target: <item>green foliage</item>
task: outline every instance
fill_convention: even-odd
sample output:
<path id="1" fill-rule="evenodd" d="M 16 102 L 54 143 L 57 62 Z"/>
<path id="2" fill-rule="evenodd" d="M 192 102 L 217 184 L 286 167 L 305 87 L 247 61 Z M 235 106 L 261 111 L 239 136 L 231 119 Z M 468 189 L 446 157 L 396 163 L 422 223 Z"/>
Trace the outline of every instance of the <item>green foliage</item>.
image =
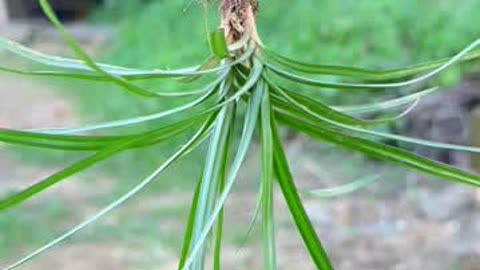
<path id="1" fill-rule="evenodd" d="M 258 20 L 259 31 L 265 44 L 274 51 L 304 61 L 369 68 L 391 68 L 452 55 L 471 41 L 471 37 L 480 36 L 480 17 L 474 12 L 480 9 L 480 2 L 467 0 L 451 1 L 447 0 L 435 1 L 418 0 L 390 1 L 364 0 L 360 1 L 306 0 L 291 1 L 281 0 L 272 5 L 267 1 L 260 1 L 261 9 Z M 149 68 L 175 67 L 201 62 L 207 55 L 208 47 L 202 9 L 197 3 L 188 1 L 122 1 L 94 13 L 95 21 L 116 21 L 119 25 L 114 40 L 110 43 L 106 54 L 103 59 L 107 62 L 134 67 Z M 133 116 L 148 113 L 160 107 L 169 108 L 175 106 L 176 102 L 149 101 L 133 98 L 127 93 L 117 91 L 107 84 L 95 85 L 88 84 L 70 84 L 83 106 L 82 110 L 93 119 L 100 120 Z M 140 160 L 140 155 L 151 161 L 159 152 L 152 150 L 144 150 L 139 154 L 128 154 L 111 165 L 117 175 L 131 177 L 130 168 L 148 170 L 153 165 L 144 159 Z M 377 100 L 382 96 L 363 93 L 352 95 L 343 92 L 340 97 L 334 92 L 323 92 L 322 96 L 329 97 L 335 102 L 351 103 L 360 100 Z M 457 81 L 462 72 L 455 68 L 442 74 L 437 84 L 451 85 Z M 163 89 L 186 88 L 163 81 L 157 81 L 144 85 Z M 216 6 L 209 11 L 215 15 Z"/>
<path id="2" fill-rule="evenodd" d="M 314 139 L 347 149 L 451 182 L 476 188 L 480 188 L 480 176 L 423 158 L 407 151 L 378 142 L 375 138 L 382 137 L 405 143 L 475 153 L 480 153 L 479 148 L 420 140 L 404 136 L 377 131 L 374 126 L 399 118 L 363 120 L 353 113 L 347 114 L 345 108 L 337 110 L 322 99 L 312 98 L 317 93 L 329 89 L 353 93 L 366 92 L 373 96 L 379 89 L 395 91 L 409 86 L 405 96 L 380 102 L 356 105 L 356 109 L 378 112 L 403 106 L 439 89 L 420 90 L 416 85 L 436 76 L 458 62 L 479 60 L 480 39 L 476 40 L 455 56 L 407 68 L 382 71 L 372 71 L 348 67 L 304 63 L 270 51 L 254 40 L 242 38 L 239 46 L 225 48 L 225 43 L 218 39 L 210 44 L 212 57 L 222 58 L 213 67 L 202 65 L 179 69 L 134 69 L 94 62 L 82 49 L 63 27 L 45 0 L 39 0 L 42 9 L 61 34 L 78 59 L 71 59 L 44 55 L 9 41 L 1 40 L 0 46 L 14 53 L 43 65 L 41 70 L 13 70 L 5 66 L 2 70 L 27 75 L 60 77 L 57 69 L 62 69 L 61 77 L 79 80 L 110 83 L 129 100 L 136 96 L 140 105 L 145 100 L 168 100 L 172 109 L 76 128 L 49 130 L 39 130 L 31 132 L 0 129 L 0 141 L 45 149 L 92 152 L 88 156 L 33 185 L 0 200 L 0 211 L 3 212 L 24 202 L 72 176 L 119 154 L 164 143 L 171 143 L 172 152 L 143 179 L 98 212 L 43 246 L 6 268 L 14 269 L 47 251 L 116 209 L 150 185 L 165 170 L 208 140 L 208 145 L 201 173 L 193 197 L 178 269 L 203 269 L 211 250 L 208 245 L 210 238 L 215 237 L 212 257 L 214 269 L 220 269 L 223 228 L 223 209 L 237 179 L 256 131 L 261 134 L 262 154 L 258 209 L 262 219 L 262 233 L 265 267 L 276 269 L 274 214 L 272 204 L 273 192 L 272 185 L 278 184 L 297 229 L 314 264 L 319 270 L 332 270 L 333 266 L 305 210 L 287 161 L 278 129 L 280 124 Z M 374 181 L 362 179 L 343 186 L 316 193 L 324 196 L 333 196 L 363 188 Z M 192 89 L 167 91 L 137 81 L 153 81 L 159 79 L 170 81 L 171 85 L 187 85 Z M 117 128 L 124 128 L 125 135 L 118 135 Z M 335 76 L 336 80 L 325 79 L 322 75 Z M 158 156 L 147 158 L 158 163 Z M 186 96 L 191 97 L 190 101 L 180 102 Z M 101 130 L 107 135 L 91 134 Z M 149 50 L 147 56 L 153 55 L 156 50 Z M 297 87 L 307 94 L 298 94 Z M 182 50 L 171 49 L 177 54 Z M 239 141 L 232 139 L 239 134 Z"/>
<path id="3" fill-rule="evenodd" d="M 130 1 L 124 5 L 117 6 L 129 14 L 121 16 L 115 38 L 103 59 L 107 62 L 138 68 L 169 68 L 183 66 L 201 62 L 208 56 L 209 47 L 204 26 L 202 9 L 195 5 L 184 12 L 187 2 L 179 1 L 153 1 L 141 6 L 138 1 Z M 68 87 L 74 88 L 67 94 L 80 101 L 80 108 L 84 115 L 87 115 L 87 121 L 97 121 L 126 118 L 153 112 L 159 109 L 167 109 L 172 108 L 181 103 L 175 100 L 166 101 L 155 99 L 142 99 L 123 92 L 118 92 L 116 88 L 110 84 L 96 84 L 71 82 Z M 120 176 L 124 179 L 131 179 L 136 176 L 138 172 L 147 172 L 156 164 L 151 161 L 156 159 L 160 153 L 173 150 L 167 146 L 160 151 L 156 149 L 144 149 L 135 153 L 128 153 L 109 164 L 110 170 L 116 176 Z M 161 91 L 182 90 L 195 88 L 190 85 L 161 80 L 156 80 L 152 82 L 139 82 L 139 85 Z M 192 161 L 191 170 L 176 172 L 190 180 L 198 170 L 198 158 L 193 157 Z M 149 126 L 143 125 L 138 125 L 135 130 L 146 130 Z M 141 11 L 132 14 L 131 10 Z M 202 81 L 195 81 L 198 86 Z M 188 96 L 183 100 L 191 100 Z M 166 182 L 171 178 L 165 177 Z M 135 167 L 135 174 L 131 169 Z M 135 23 L 138 27 L 132 27 Z M 102 16 L 100 12 L 97 16 Z M 179 15 L 182 19 L 178 20 Z"/>

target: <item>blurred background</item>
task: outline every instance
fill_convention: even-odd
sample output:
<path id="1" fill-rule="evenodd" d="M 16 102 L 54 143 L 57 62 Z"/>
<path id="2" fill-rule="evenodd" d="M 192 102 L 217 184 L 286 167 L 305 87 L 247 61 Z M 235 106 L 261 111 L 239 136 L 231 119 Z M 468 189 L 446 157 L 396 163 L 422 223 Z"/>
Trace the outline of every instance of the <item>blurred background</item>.
<path id="1" fill-rule="evenodd" d="M 315 142 L 291 133 L 284 142 L 300 190 L 334 187 L 365 176 L 380 175 L 380 180 L 367 188 L 344 196 L 328 199 L 304 197 L 306 208 L 337 269 L 343 270 L 408 269 L 437 269 L 470 270 L 480 269 L 480 192 L 449 184 Z M 453 55 L 480 36 L 480 0 L 295 0 L 261 0 L 258 27 L 264 43 L 277 52 L 308 62 L 383 69 L 403 66 Z M 143 193 L 99 222 L 27 265 L 23 269 L 176 269 L 191 194 L 201 166 L 202 152 L 198 151 L 170 169 Z M 72 34 L 96 60 L 138 68 L 175 68 L 201 63 L 209 54 L 201 5 L 195 1 L 129 0 L 51 0 L 53 6 Z M 171 144 L 155 147 L 123 155 L 74 177 L 24 205 L 0 214 L 0 268 L 47 242 L 92 214 L 137 183 L 151 171 L 175 148 Z M 106 83 L 89 83 L 70 80 L 41 80 L 0 73 L 0 127 L 22 129 L 72 126 L 139 115 L 173 107 L 172 102 L 141 100 Z M 394 125 L 383 127 L 391 131 L 437 141 L 480 146 L 480 63 L 475 62 L 454 66 L 424 87 L 440 85 L 444 89 L 437 94 L 423 99 L 411 114 Z M 244 170 L 227 205 L 225 248 L 223 254 L 224 269 L 261 269 L 259 227 L 247 239 L 246 234 L 255 204 L 258 184 L 258 145 L 255 141 Z M 68 56 L 72 54 L 56 32 L 47 22 L 35 0 L 0 0 L 0 35 L 46 53 Z M 0 197 L 16 189 L 27 186 L 78 159 L 82 155 L 0 145 Z M 279 269 L 313 269 L 278 191 L 276 199 Z M 480 171 L 480 160 L 477 156 L 398 145 L 424 156 L 462 168 Z M 333 104 L 350 104 L 393 97 L 368 94 L 342 94 L 329 91 L 327 98 Z M 0 50 L 0 66 L 29 67 L 33 65 Z M 168 87 L 167 83 L 158 81 L 156 87 Z"/>

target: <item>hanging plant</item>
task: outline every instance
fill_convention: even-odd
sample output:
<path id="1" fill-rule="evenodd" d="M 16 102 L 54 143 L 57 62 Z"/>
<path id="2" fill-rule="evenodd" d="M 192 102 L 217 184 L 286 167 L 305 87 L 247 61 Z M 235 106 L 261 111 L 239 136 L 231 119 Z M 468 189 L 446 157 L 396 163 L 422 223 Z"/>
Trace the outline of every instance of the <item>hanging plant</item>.
<path id="1" fill-rule="evenodd" d="M 46 251 L 105 215 L 145 188 L 168 167 L 204 143 L 208 143 L 204 166 L 193 196 L 178 269 L 203 269 L 208 251 L 207 239 L 214 238 L 213 255 L 214 269 L 221 269 L 220 261 L 224 204 L 236 180 L 256 130 L 261 134 L 261 171 L 258 208 L 262 222 L 262 234 L 264 269 L 276 269 L 275 235 L 273 201 L 273 186 L 278 185 L 301 237 L 316 267 L 323 270 L 334 269 L 306 213 L 291 173 L 279 133 L 280 125 L 317 140 L 454 183 L 466 185 L 476 188 L 480 187 L 480 178 L 473 174 L 416 155 L 402 149 L 381 143 L 377 138 L 387 139 L 414 145 L 476 153 L 480 152 L 479 148 L 418 139 L 376 130 L 374 126 L 397 120 L 410 111 L 420 98 L 436 92 L 438 88 L 418 90 L 419 84 L 437 75 L 455 63 L 480 59 L 480 52 L 474 50 L 480 43 L 479 39 L 453 57 L 400 69 L 377 71 L 351 67 L 308 64 L 277 54 L 262 43 L 257 33 L 255 19 L 259 10 L 257 0 L 220 0 L 221 27 L 209 36 L 212 57 L 203 65 L 175 70 L 139 70 L 94 62 L 81 48 L 64 28 L 46 0 L 39 0 L 40 6 L 75 54 L 77 59 L 46 55 L 5 39 L 0 39 L 0 47 L 51 69 L 35 70 L 20 70 L 1 66 L 0 71 L 30 76 L 51 77 L 107 82 L 117 85 L 119 89 L 147 99 L 172 99 L 189 96 L 196 97 L 192 101 L 166 111 L 125 119 L 74 128 L 30 131 L 0 129 L 0 142 L 55 150 L 85 152 L 90 155 L 29 187 L 0 201 L 0 211 L 14 207 L 74 175 L 123 152 L 170 142 L 181 135 L 190 134 L 190 138 L 180 145 L 177 150 L 153 172 L 128 192 L 94 215 L 51 242 L 5 269 L 14 269 Z M 410 86 L 410 93 L 394 99 L 351 106 L 332 106 L 312 97 L 315 92 L 330 89 L 353 92 L 386 90 L 393 91 Z M 202 88 L 191 90 L 164 91 L 141 87 L 135 82 L 158 79 L 169 79 L 187 85 L 199 79 L 212 77 Z M 125 135 L 116 135 L 115 129 L 153 121 L 150 131 Z M 372 179 L 362 179 L 327 192 L 340 194 L 361 188 L 371 183 Z M 402 113 L 379 119 L 363 119 L 358 116 L 367 113 L 387 113 L 396 109 L 405 109 Z M 242 131 L 237 145 L 232 138 L 239 125 Z M 335 82 L 320 79 L 322 75 L 334 76 L 339 79 Z M 108 131 L 110 135 L 95 135 L 99 131 Z M 237 116 L 243 116 L 243 124 L 235 121 Z"/>

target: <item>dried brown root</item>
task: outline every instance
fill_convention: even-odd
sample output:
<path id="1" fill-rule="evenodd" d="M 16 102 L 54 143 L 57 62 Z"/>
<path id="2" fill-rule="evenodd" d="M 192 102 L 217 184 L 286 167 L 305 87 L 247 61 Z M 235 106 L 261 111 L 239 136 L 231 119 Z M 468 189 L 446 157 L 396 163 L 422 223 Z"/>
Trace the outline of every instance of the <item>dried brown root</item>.
<path id="1" fill-rule="evenodd" d="M 246 36 L 255 42 L 259 42 L 255 20 L 258 10 L 258 0 L 220 0 L 221 7 L 220 8 L 222 24 L 226 34 L 227 44 L 233 44 L 239 41 Z"/>

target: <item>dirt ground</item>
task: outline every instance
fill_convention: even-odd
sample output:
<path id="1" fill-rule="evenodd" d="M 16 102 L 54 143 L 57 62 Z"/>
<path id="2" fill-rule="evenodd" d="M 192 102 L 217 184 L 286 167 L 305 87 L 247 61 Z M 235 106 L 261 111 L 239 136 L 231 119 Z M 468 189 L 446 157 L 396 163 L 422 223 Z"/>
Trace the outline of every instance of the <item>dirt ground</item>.
<path id="1" fill-rule="evenodd" d="M 392 185 L 388 181 L 390 167 L 382 167 L 384 181 L 380 181 L 377 186 L 343 197 L 331 199 L 305 199 L 306 208 L 337 269 L 343 270 L 422 269 L 480 270 L 480 193 L 467 188 L 445 184 L 438 184 L 429 179 L 419 183 L 417 179 L 400 184 Z M 102 269 L 106 270 L 139 269 L 176 269 L 177 253 L 159 242 L 154 250 L 148 253 L 153 258 L 145 258 L 145 253 L 119 240 L 104 242 L 70 241 L 31 262 L 23 268 L 32 270 L 41 269 Z M 51 86 L 24 78 L 0 74 L 0 128 L 32 128 L 75 125 L 82 119 L 72 109 L 74 102 L 58 95 Z M 281 198 L 277 192 L 276 203 L 279 262 L 280 269 L 314 269 L 307 257 L 304 248 L 297 235 Z M 287 148 L 300 188 L 305 189 L 318 186 L 318 174 L 324 178 L 337 161 L 306 154 L 312 143 L 299 138 L 289 141 Z M 0 147 L 0 192 L 28 184 L 56 169 L 24 164 Z M 256 240 L 242 248 L 233 244 L 226 245 L 223 255 L 224 269 L 261 269 L 260 249 Z M 247 188 L 235 193 L 228 202 L 226 228 L 243 225 L 245 232 L 255 204 L 256 194 Z M 92 205 L 85 194 L 89 189 L 71 181 L 49 196 L 65 201 L 75 201 L 68 206 L 81 215 L 92 211 Z M 159 197 L 150 202 L 143 202 L 127 213 L 148 215 L 163 207 L 174 205 L 189 205 L 189 194 Z M 2 29 L 1 34 L 27 43 L 31 38 L 31 29 L 21 27 L 16 30 Z M 63 51 L 63 47 L 57 47 L 54 34 L 51 39 L 45 38 L 33 43 L 36 48 L 46 51 Z M 174 221 L 163 220 L 158 223 L 162 231 L 174 233 L 184 225 Z M 97 51 L 99 39 L 92 37 L 83 42 L 93 51 Z M 112 179 L 104 177 L 99 193 L 108 193 Z M 158 267 L 142 264 L 146 260 L 158 261 Z M 4 266 L 13 258 L 0 258 L 0 266 Z M 124 213 L 107 218 L 107 222 L 125 215 Z M 331 172 L 331 177 L 339 176 L 340 172 Z M 322 186 L 334 186 L 338 180 Z M 2 234 L 9 233 L 0 228 Z"/>

